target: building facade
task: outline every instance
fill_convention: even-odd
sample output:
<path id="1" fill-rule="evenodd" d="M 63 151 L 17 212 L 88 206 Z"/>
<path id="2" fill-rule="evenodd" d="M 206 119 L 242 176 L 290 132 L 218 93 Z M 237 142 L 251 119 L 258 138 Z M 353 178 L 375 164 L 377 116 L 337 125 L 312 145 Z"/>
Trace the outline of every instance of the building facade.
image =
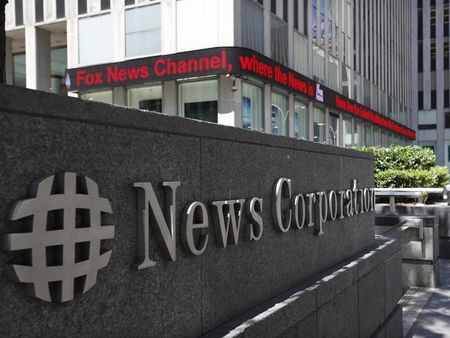
<path id="1" fill-rule="evenodd" d="M 416 93 L 409 84 L 413 83 L 411 45 L 410 27 L 414 24 L 412 2 L 407 0 L 360 1 L 350 0 L 83 0 L 74 1 L 53 0 L 11 0 L 6 9 L 7 51 L 7 82 L 20 86 L 76 96 L 83 98 L 187 117 L 340 146 L 404 144 L 415 139 L 412 99 Z M 234 68 L 213 70 L 215 61 L 211 48 L 216 48 L 219 56 L 222 48 Z M 179 60 L 162 77 L 151 76 L 162 72 L 156 65 L 169 64 L 170 60 Z M 149 70 L 139 79 L 129 80 L 137 66 Z M 243 58 L 246 54 L 258 62 L 244 70 Z M 117 70 L 111 81 L 100 81 L 112 68 Z M 91 86 L 83 86 L 81 76 L 92 76 Z M 179 71 L 185 64 L 197 67 L 193 72 Z M 199 71 L 202 61 L 208 63 Z"/>
<path id="2" fill-rule="evenodd" d="M 449 0 L 420 0 L 412 2 L 414 14 L 412 18 L 413 23 L 411 32 L 413 36 L 412 52 L 414 60 L 413 67 L 413 78 L 412 85 L 415 98 L 412 102 L 413 111 L 417 122 L 417 141 L 419 145 L 432 148 L 435 152 L 440 165 L 450 166 L 450 102 L 449 87 L 450 83 L 449 68 L 450 64 L 449 53 L 449 32 L 450 28 L 449 15 Z"/>

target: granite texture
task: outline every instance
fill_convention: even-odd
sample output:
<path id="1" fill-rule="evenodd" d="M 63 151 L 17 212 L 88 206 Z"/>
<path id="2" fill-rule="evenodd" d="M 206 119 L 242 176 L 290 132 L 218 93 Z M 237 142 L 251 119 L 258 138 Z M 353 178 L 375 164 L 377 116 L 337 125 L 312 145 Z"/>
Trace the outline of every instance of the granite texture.
<path id="1" fill-rule="evenodd" d="M 11 228 L 7 215 L 14 201 L 27 197 L 27 190 L 32 181 L 63 171 L 72 171 L 92 178 L 99 186 L 100 195 L 109 199 L 114 213 L 115 235 L 109 265 L 99 272 L 96 285 L 83 296 L 64 304 L 47 304 L 27 296 L 23 287 L 9 280 L 4 272 L 9 256 L 5 253 L 0 256 L 0 300 L 3 305 L 0 311 L 0 336 L 150 336 L 165 337 L 202 335 L 226 323 L 310 279 L 371 248 L 374 240 L 374 212 L 324 224 L 324 235 L 315 237 L 311 229 L 291 230 L 285 234 L 276 231 L 271 220 L 271 193 L 276 179 L 282 177 L 292 178 L 293 192 L 305 193 L 325 190 L 350 188 L 351 180 L 357 178 L 359 187 L 373 187 L 373 163 L 371 155 L 356 151 L 202 122 L 59 96 L 0 85 L 0 156 L 2 160 L 0 180 L 0 233 L 8 233 Z M 238 245 L 220 249 L 215 237 L 216 226 L 211 224 L 207 249 L 201 257 L 194 257 L 183 250 L 179 238 L 179 218 L 182 208 L 190 201 L 201 201 L 207 204 L 215 200 L 246 198 L 255 196 L 263 198 L 264 234 L 259 242 L 247 242 L 242 234 L 248 225 L 244 218 Z M 150 238 L 150 257 L 158 266 L 140 271 L 134 270 L 136 246 L 136 195 L 133 182 L 152 182 L 160 202 L 164 201 L 163 191 L 157 187 L 162 181 L 181 181 L 177 196 L 177 242 L 175 263 L 164 260 L 152 232 Z M 348 267 L 348 275 L 336 278 L 329 287 L 315 290 L 323 307 L 351 287 L 360 276 L 367 274 L 395 251 L 396 244 L 391 244 L 357 270 Z M 289 305 L 289 311 L 282 315 L 275 315 L 270 334 L 280 334 L 297 324 L 298 318 L 309 318 L 308 301 L 315 303 L 314 297 L 302 295 L 303 302 Z M 344 299 L 335 306 L 347 308 Z"/>

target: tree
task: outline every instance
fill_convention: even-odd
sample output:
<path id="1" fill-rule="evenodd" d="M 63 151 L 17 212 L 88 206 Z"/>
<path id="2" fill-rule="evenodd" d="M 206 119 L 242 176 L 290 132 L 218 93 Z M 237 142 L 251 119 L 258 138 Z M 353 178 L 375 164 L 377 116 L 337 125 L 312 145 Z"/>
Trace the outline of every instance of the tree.
<path id="1" fill-rule="evenodd" d="M 4 83 L 5 81 L 5 52 L 6 46 L 5 25 L 5 7 L 8 2 L 8 0 L 0 0 L 0 83 Z"/>

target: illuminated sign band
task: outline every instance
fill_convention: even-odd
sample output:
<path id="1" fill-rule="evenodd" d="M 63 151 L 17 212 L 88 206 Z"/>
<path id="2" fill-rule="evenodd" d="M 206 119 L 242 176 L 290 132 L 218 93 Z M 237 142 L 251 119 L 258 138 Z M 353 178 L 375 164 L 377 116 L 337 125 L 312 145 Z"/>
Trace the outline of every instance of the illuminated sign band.
<path id="1" fill-rule="evenodd" d="M 66 84 L 69 90 L 78 91 L 117 86 L 132 85 L 202 76 L 230 74 L 249 76 L 257 78 L 274 85 L 282 87 L 291 92 L 307 96 L 311 99 L 335 109 L 343 111 L 412 139 L 416 138 L 416 132 L 360 104 L 273 60 L 250 49 L 237 47 L 217 47 L 213 48 L 160 56 L 129 60 L 117 63 L 105 64 L 66 70 Z"/>

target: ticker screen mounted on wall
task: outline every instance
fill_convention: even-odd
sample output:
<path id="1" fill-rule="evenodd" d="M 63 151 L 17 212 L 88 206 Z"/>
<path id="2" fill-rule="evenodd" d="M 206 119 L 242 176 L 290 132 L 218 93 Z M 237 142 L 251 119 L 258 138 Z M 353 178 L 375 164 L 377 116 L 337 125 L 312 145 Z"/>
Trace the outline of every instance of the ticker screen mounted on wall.
<path id="1" fill-rule="evenodd" d="M 238 47 L 217 47 L 212 48 L 159 56 L 136 59 L 120 62 L 70 69 L 66 70 L 66 85 L 70 91 L 81 91 L 109 87 L 134 85 L 153 82 L 166 81 L 194 77 L 214 75 L 233 74 L 239 76 L 248 76 L 257 78 L 274 85 L 284 88 L 293 93 L 304 95 L 317 102 L 325 104 L 329 107 L 348 113 L 414 140 L 416 136 L 415 131 L 400 124 L 364 106 L 269 58 L 250 49 Z"/>

